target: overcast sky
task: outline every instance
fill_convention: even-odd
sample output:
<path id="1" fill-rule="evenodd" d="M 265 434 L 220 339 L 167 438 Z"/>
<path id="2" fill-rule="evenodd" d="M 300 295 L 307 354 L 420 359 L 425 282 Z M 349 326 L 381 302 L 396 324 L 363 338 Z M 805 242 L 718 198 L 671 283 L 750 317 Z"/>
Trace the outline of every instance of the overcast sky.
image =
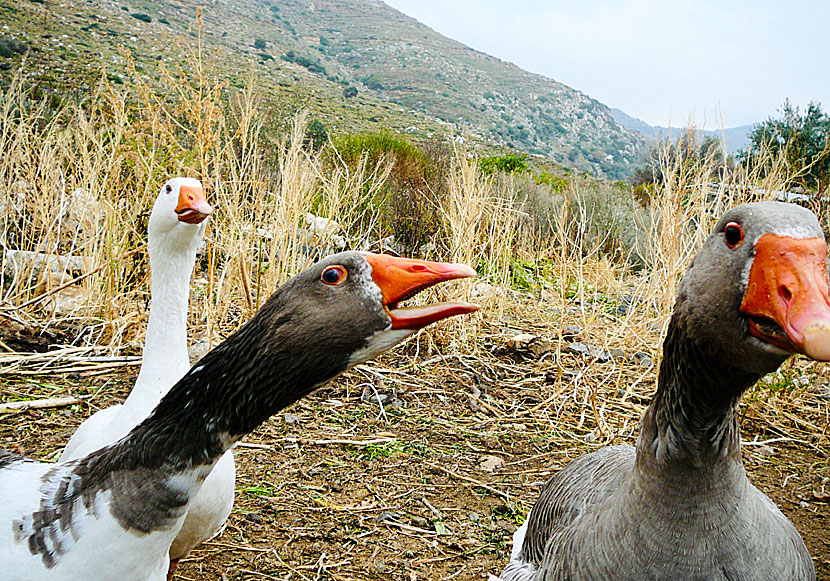
<path id="1" fill-rule="evenodd" d="M 785 98 L 802 107 L 812 100 L 821 103 L 823 111 L 830 111 L 830 3 L 823 0 L 684 0 L 385 0 L 388 4 L 441 33 L 471 47 L 566 84 L 650 124 L 677 127 L 692 119 L 700 128 L 717 129 L 758 122 L 776 116 Z"/>

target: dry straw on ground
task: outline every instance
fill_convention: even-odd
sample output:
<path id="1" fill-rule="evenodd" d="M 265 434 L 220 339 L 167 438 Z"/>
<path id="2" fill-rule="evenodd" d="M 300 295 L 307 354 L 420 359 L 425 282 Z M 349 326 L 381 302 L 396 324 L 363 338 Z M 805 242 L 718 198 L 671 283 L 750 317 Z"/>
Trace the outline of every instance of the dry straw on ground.
<path id="1" fill-rule="evenodd" d="M 290 410 L 297 418 L 277 418 L 252 436 L 239 453 L 239 505 L 224 536 L 197 552 L 181 571 L 182 577 L 317 578 L 472 579 L 503 564 L 510 525 L 520 521 L 535 496 L 536 484 L 569 459 L 608 442 L 632 442 L 654 384 L 661 340 L 682 272 L 723 210 L 743 200 L 769 198 L 791 180 L 782 164 L 763 176 L 739 171 L 727 184 L 711 185 L 725 160 L 712 158 L 691 164 L 667 154 L 661 159 L 664 181 L 653 189 L 647 208 L 636 206 L 607 184 L 582 177 L 571 178 L 564 192 L 541 190 L 525 196 L 519 179 L 483 177 L 469 151 L 456 147 L 442 192 L 433 192 L 441 225 L 424 258 L 465 262 L 478 268 L 479 279 L 432 292 L 479 301 L 483 307 L 475 316 L 454 319 L 420 334 L 382 360 L 361 367 Z M 128 90 L 102 83 L 87 102 L 51 112 L 16 81 L 0 101 L 0 207 L 4 248 L 0 285 L 0 327 L 33 343 L 53 344 L 43 353 L 27 353 L 0 343 L 3 402 L 73 396 L 83 401 L 65 410 L 12 411 L 0 418 L 2 444 L 48 461 L 88 412 L 122 399 L 131 382 L 122 375 L 134 366 L 145 328 L 149 285 L 144 243 L 147 217 L 157 190 L 168 176 L 189 175 L 202 179 L 215 210 L 196 272 L 191 301 L 190 336 L 213 342 L 244 323 L 275 287 L 344 237 L 352 248 L 377 248 L 384 237 L 377 202 L 388 181 L 394 159 L 346 164 L 335 154 L 324 158 L 304 145 L 306 118 L 300 113 L 282 139 L 267 134 L 255 77 L 240 91 L 229 91 L 196 47 L 189 66 L 168 71 L 162 93 L 136 77 Z M 826 475 L 828 401 L 821 389 L 824 365 L 796 363 L 769 378 L 745 398 L 745 435 L 757 445 L 787 442 L 813 452 L 818 480 L 800 471 L 807 488 Z M 579 326 L 578 339 L 603 351 L 619 349 L 623 354 L 609 359 L 574 354 L 559 337 L 566 326 Z M 75 277 L 70 287 L 86 291 L 70 313 L 47 307 Z M 307 212 L 336 221 L 340 229 L 312 237 L 304 226 Z M 615 219 L 637 244 L 609 252 L 610 218 Z M 537 350 L 511 347 L 508 339 L 522 332 L 536 335 Z M 13 260 L 11 251 L 42 253 L 53 261 Z M 627 253 L 639 252 L 641 268 L 633 271 Z M 75 268 L 54 260 L 81 257 Z"/>

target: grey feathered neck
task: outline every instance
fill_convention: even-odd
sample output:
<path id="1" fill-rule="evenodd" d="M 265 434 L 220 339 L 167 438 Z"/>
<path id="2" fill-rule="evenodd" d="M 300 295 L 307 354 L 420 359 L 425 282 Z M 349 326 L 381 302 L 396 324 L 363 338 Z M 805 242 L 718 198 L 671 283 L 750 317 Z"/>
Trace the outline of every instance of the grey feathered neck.
<path id="1" fill-rule="evenodd" d="M 638 453 L 638 467 L 650 474 L 662 472 L 685 479 L 687 471 L 696 469 L 719 470 L 723 461 L 740 462 L 740 435 L 737 412 L 740 396 L 759 379 L 760 375 L 742 369 L 719 356 L 715 344 L 697 342 L 688 331 L 681 316 L 675 314 L 672 318 L 664 345 L 664 353 L 660 368 L 657 391 L 643 418 Z"/>

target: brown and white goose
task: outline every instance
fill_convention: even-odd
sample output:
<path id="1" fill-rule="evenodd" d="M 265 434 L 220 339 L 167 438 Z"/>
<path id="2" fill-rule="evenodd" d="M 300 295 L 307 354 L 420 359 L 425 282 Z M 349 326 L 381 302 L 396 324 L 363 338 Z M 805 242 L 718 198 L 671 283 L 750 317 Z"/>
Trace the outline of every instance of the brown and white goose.
<path id="1" fill-rule="evenodd" d="M 742 205 L 723 215 L 682 281 L 665 342 L 656 393 L 643 418 L 636 449 L 626 445 L 608 447 L 576 459 L 549 480 L 515 539 L 512 559 L 499 578 L 506 581 L 697 579 L 716 580 L 814 580 L 813 564 L 800 535 L 772 501 L 750 483 L 742 465 L 737 407 L 742 393 L 763 375 L 777 369 L 791 354 L 800 353 L 817 360 L 830 360 L 830 300 L 828 296 L 827 249 L 819 223 L 811 212 L 795 205 L 771 202 Z"/>
<path id="2" fill-rule="evenodd" d="M 380 354 L 420 328 L 447 317 L 477 310 L 476 304 L 446 303 L 401 309 L 399 302 L 438 282 L 475 275 L 472 269 L 463 265 L 436 263 L 349 251 L 326 258 L 284 283 L 245 326 L 208 354 L 166 394 L 151 415 L 119 441 L 79 459 L 49 465 L 6 452 L 0 453 L 0 570 L 5 580 L 162 580 L 168 572 L 168 550 L 181 527 L 190 502 L 219 458 L 236 442 L 276 412 L 293 403 L 344 370 Z"/>

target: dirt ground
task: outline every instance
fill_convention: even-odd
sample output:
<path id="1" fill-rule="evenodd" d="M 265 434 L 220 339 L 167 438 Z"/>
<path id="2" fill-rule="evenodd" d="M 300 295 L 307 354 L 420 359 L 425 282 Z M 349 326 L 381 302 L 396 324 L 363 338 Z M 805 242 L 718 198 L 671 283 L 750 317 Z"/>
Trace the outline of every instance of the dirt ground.
<path id="1" fill-rule="evenodd" d="M 486 579 L 488 573 L 497 574 L 508 560 L 512 534 L 535 499 L 540 484 L 571 459 L 608 443 L 634 442 L 639 417 L 653 388 L 655 367 L 614 360 L 600 363 L 573 353 L 535 353 L 506 347 L 503 338 L 510 331 L 501 323 L 494 326 L 475 356 L 443 355 L 444 349 L 415 340 L 373 363 L 357 368 L 267 422 L 235 450 L 238 489 L 233 513 L 223 534 L 194 551 L 178 570 L 174 579 L 296 580 L 390 579 L 395 580 Z M 750 479 L 774 500 L 800 531 L 815 561 L 819 579 L 830 580 L 830 475 L 827 428 L 830 411 L 823 364 L 785 365 L 786 389 L 756 388 L 744 397 L 742 425 L 746 466 Z M 77 425 L 94 410 L 123 400 L 133 382 L 135 366 L 101 374 L 90 372 L 2 377 L 2 393 L 9 399 L 93 395 L 82 404 L 55 410 L 30 410 L 0 417 L 0 446 L 43 460 L 54 459 Z M 523 331 L 552 336 L 553 326 L 538 325 Z"/>

